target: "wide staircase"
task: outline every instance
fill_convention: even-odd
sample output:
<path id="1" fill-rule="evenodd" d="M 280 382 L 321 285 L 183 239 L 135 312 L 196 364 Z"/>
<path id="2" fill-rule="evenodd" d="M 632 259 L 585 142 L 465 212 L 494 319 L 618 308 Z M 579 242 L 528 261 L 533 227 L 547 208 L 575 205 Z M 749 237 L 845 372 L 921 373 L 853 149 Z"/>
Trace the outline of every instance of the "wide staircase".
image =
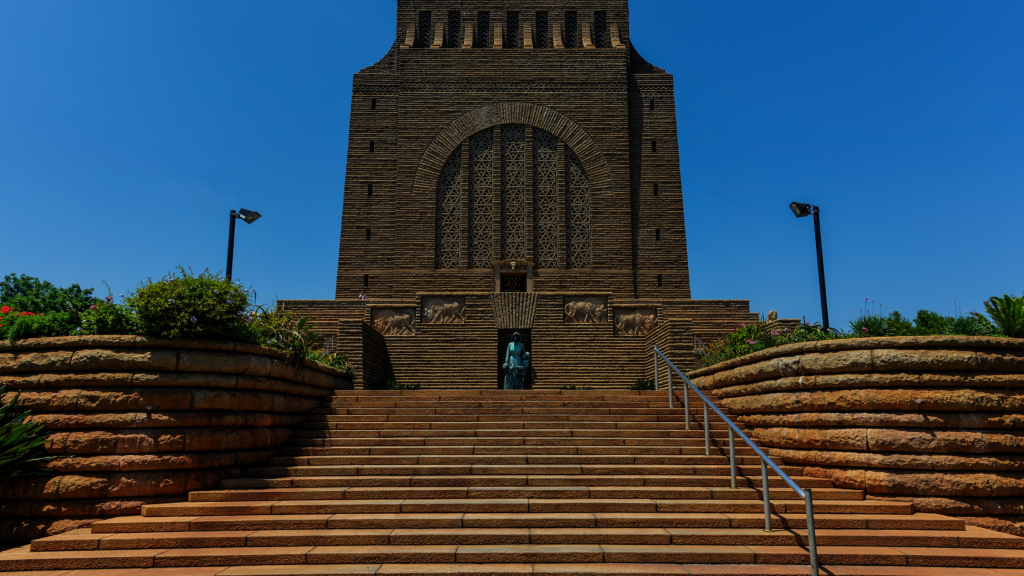
<path id="1" fill-rule="evenodd" d="M 710 421 L 711 457 L 705 455 L 702 403 L 691 400 L 692 428 L 686 431 L 679 400 L 670 409 L 667 392 L 435 390 L 398 392 L 346 391 L 335 394 L 331 408 L 311 417 L 276 459 L 223 482 L 219 490 L 191 492 L 188 502 L 144 506 L 142 516 L 114 518 L 0 554 L 0 570 L 63 576 L 299 576 L 348 574 L 461 575 L 794 575 L 810 573 L 805 503 L 777 476 L 769 477 L 772 531 L 765 531 L 760 462 L 749 447 L 737 445 L 738 487 L 731 488 L 726 424 L 717 418 Z M 915 512 L 911 504 L 866 499 L 862 491 L 834 488 L 828 480 L 801 476 L 800 467 L 781 467 L 801 488 L 813 488 L 817 542 L 822 574 L 853 576 L 1024 576 L 1024 539 L 964 525 L 963 520 Z"/>

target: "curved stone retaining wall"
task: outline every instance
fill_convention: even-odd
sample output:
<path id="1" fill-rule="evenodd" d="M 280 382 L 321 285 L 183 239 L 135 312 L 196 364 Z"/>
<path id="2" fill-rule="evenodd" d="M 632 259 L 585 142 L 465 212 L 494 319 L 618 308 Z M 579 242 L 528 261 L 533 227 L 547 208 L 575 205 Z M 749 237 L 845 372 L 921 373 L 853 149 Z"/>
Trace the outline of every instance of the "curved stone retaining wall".
<path id="1" fill-rule="evenodd" d="M 0 486 L 0 538 L 22 540 L 86 525 L 99 518 L 139 513 L 141 504 L 183 500 L 188 491 L 213 488 L 221 478 L 237 473 L 238 467 L 262 462 L 292 436 L 292 427 L 304 421 L 307 414 L 320 408 L 334 389 L 352 389 L 352 382 L 343 372 L 308 362 L 299 373 L 278 352 L 241 343 L 172 341 L 130 336 L 88 336 L 21 340 L 14 345 L 0 340 L 0 385 L 7 385 L 6 401 L 20 391 L 20 405 L 32 411 L 31 420 L 41 422 L 51 433 L 49 452 L 58 456 L 49 466 L 57 473 L 52 476 L 19 478 Z"/>
<path id="2" fill-rule="evenodd" d="M 1024 534 L 1024 339 L 944 336 L 926 337 L 870 338 L 794 344 L 767 350 L 692 372 L 689 376 L 699 388 L 713 390 L 769 453 L 791 465 L 806 465 L 805 475 L 831 478 L 838 487 L 865 489 L 870 497 L 913 501 L 919 511 L 961 516 L 974 524 Z"/>

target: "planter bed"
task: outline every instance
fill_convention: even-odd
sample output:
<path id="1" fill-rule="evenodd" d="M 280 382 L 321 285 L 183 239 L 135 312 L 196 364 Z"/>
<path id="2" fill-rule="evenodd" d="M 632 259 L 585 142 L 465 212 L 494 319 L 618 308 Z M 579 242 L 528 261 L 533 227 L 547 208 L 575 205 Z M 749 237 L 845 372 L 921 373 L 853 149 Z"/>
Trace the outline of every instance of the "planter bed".
<path id="1" fill-rule="evenodd" d="M 800 343 L 764 350 L 689 373 L 699 388 L 713 391 L 770 454 L 790 465 L 805 465 L 805 475 L 831 478 L 837 487 L 867 490 L 868 497 L 912 501 L 918 510 L 964 517 L 969 523 L 1024 534 L 1024 339 L 957 336 L 929 336 L 850 339 Z"/>
<path id="2" fill-rule="evenodd" d="M 308 414 L 322 407 L 335 389 L 352 389 L 351 379 L 343 372 L 308 361 L 300 372 L 279 353 L 259 346 L 229 342 L 197 342 L 129 336 L 84 336 L 18 340 L 15 344 L 0 341 L 0 385 L 7 385 L 6 401 L 20 391 L 20 405 L 33 411 L 30 419 L 41 423 L 52 433 L 48 448 L 57 458 L 49 464 L 58 474 L 14 479 L 0 487 L 0 538 L 22 541 L 87 525 L 103 517 L 138 514 L 142 504 L 185 500 L 188 491 L 214 488 L 221 478 L 238 474 L 239 468 L 259 463 L 273 455 Z"/>

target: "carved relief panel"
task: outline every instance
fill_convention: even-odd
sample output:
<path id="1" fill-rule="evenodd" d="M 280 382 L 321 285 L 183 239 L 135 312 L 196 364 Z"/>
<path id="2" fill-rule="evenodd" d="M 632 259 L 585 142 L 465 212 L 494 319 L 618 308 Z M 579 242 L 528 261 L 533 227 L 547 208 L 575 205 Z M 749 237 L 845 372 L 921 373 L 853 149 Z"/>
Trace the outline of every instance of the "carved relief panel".
<path id="1" fill-rule="evenodd" d="M 607 322 L 608 301 L 607 297 L 564 297 L 564 322 L 568 324 L 592 324 Z"/>
<path id="2" fill-rule="evenodd" d="M 378 308 L 371 310 L 371 326 L 377 331 L 383 335 L 388 336 L 406 336 L 415 334 L 415 324 L 416 316 L 415 309 L 411 308 Z"/>
<path id="3" fill-rule="evenodd" d="M 465 322 L 465 297 L 423 297 L 423 305 L 422 324 L 461 324 Z"/>
<path id="4" fill-rule="evenodd" d="M 652 307 L 629 307 L 627 308 L 616 308 L 614 315 L 615 334 L 627 336 L 641 336 L 645 335 L 653 329 L 657 323 L 657 309 Z"/>

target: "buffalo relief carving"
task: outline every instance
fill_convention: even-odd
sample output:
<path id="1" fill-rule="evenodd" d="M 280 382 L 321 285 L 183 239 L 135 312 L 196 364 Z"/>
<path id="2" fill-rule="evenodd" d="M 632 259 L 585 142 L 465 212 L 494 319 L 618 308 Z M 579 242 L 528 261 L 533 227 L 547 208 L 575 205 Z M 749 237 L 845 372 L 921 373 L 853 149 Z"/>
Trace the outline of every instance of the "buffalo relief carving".
<path id="1" fill-rule="evenodd" d="M 585 324 L 602 323 L 607 321 L 607 298 L 587 297 L 566 297 L 564 300 L 564 322 L 568 324 Z"/>
<path id="2" fill-rule="evenodd" d="M 423 300 L 423 307 L 422 322 L 425 324 L 460 324 L 465 323 L 465 298 L 425 297 Z"/>
<path id="3" fill-rule="evenodd" d="M 656 326 L 657 322 L 657 308 L 639 308 L 616 308 L 614 315 L 615 334 L 626 336 L 644 336 Z"/>
<path id="4" fill-rule="evenodd" d="M 388 336 L 403 336 L 415 334 L 415 310 L 403 308 L 401 309 L 379 308 L 381 309 L 373 309 L 371 313 L 371 324 L 374 329 L 383 335 Z"/>

